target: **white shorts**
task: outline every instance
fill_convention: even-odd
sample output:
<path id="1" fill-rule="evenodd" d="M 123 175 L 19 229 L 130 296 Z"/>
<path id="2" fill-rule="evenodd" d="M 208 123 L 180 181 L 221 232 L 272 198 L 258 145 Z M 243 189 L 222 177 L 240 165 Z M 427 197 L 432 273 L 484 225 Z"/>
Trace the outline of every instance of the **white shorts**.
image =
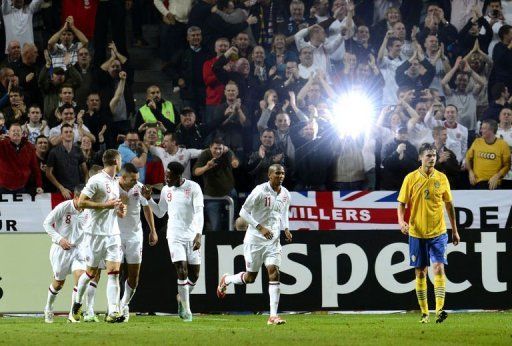
<path id="1" fill-rule="evenodd" d="M 168 244 L 172 262 L 185 261 L 192 265 L 201 265 L 201 257 L 200 250 L 193 250 L 193 241 L 184 242 L 175 240 L 168 240 Z"/>
<path id="2" fill-rule="evenodd" d="M 136 238 L 131 237 L 129 238 L 121 238 L 121 249 L 124 260 L 128 264 L 140 264 L 142 260 L 142 256 L 143 244 L 142 237 Z"/>
<path id="3" fill-rule="evenodd" d="M 278 241 L 274 243 L 269 245 L 261 244 L 254 244 L 244 243 L 244 257 L 246 264 L 246 270 L 250 272 L 258 272 L 263 264 L 266 266 L 273 265 L 280 267 L 281 263 L 281 245 Z"/>
<path id="4" fill-rule="evenodd" d="M 85 241 L 87 245 L 86 258 L 87 266 L 94 268 L 98 268 L 100 263 L 102 260 L 114 262 L 121 262 L 122 258 L 121 245 L 121 239 L 119 235 L 108 236 L 104 235 L 95 235 L 87 234 Z"/>
<path id="5" fill-rule="evenodd" d="M 52 244 L 49 256 L 52 268 L 53 273 L 56 280 L 61 281 L 65 280 L 66 276 L 78 270 L 84 270 L 86 269 L 84 249 L 82 247 L 76 248 L 74 247 L 69 250 L 64 250 L 61 246 L 56 244 Z"/>

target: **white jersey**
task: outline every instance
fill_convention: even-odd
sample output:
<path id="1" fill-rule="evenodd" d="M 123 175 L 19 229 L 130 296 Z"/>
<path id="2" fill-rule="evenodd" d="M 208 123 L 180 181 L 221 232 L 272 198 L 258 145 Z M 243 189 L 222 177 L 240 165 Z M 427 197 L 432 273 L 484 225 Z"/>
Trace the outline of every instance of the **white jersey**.
<path id="1" fill-rule="evenodd" d="M 285 187 L 281 186 L 281 190 L 278 194 L 272 187 L 268 181 L 255 187 L 247 198 L 240 212 L 240 216 L 249 223 L 249 225 L 244 239 L 244 243 L 255 244 L 269 244 L 275 242 L 279 242 L 280 230 L 289 228 L 289 220 L 288 215 L 291 202 L 291 196 L 289 192 Z M 259 224 L 266 227 L 274 234 L 272 240 L 267 240 L 255 227 Z"/>
<path id="2" fill-rule="evenodd" d="M 142 196 L 141 191 L 143 184 L 139 182 L 127 192 L 119 185 L 120 198 L 127 207 L 127 212 L 125 217 L 121 218 L 117 218 L 122 239 L 129 238 L 140 238 L 142 235 L 142 225 L 140 217 L 140 206 L 147 206 L 148 204 L 147 200 Z"/>
<path id="3" fill-rule="evenodd" d="M 85 221 L 81 216 L 82 213 L 75 208 L 73 200 L 67 200 L 57 205 L 48 215 L 45 219 L 43 225 L 46 232 L 50 235 L 53 243 L 58 244 L 62 238 L 66 238 L 68 242 L 76 246 L 79 246 L 83 238 L 83 231 L 81 226 Z"/>
<path id="4" fill-rule="evenodd" d="M 156 216 L 160 218 L 167 212 L 168 213 L 167 238 L 172 241 L 191 241 L 195 238 L 196 234 L 201 234 L 203 227 L 203 209 L 204 205 L 203 196 L 200 186 L 196 183 L 190 180 L 185 179 L 182 185 L 178 187 L 172 186 L 164 186 L 161 192 L 160 199 L 158 204 L 151 199 L 149 203 Z"/>
<path id="5" fill-rule="evenodd" d="M 109 175 L 104 171 L 101 172 L 91 177 L 88 181 L 82 193 L 88 197 L 93 201 L 99 203 L 104 203 L 109 200 L 120 198 L 119 186 L 117 180 Z M 91 209 L 90 213 L 91 217 L 90 224 L 86 232 L 93 235 L 104 235 L 106 236 L 119 235 L 120 233 L 117 221 L 116 209 Z"/>
<path id="6" fill-rule="evenodd" d="M 150 146 L 150 151 L 152 155 L 159 157 L 162 162 L 163 167 L 165 172 L 166 168 L 170 162 L 178 162 L 184 166 L 185 168 L 182 176 L 187 179 L 191 179 L 190 160 L 199 157 L 203 150 L 195 149 L 187 149 L 180 147 L 177 152 L 173 155 L 169 153 L 164 149 L 160 147 Z"/>

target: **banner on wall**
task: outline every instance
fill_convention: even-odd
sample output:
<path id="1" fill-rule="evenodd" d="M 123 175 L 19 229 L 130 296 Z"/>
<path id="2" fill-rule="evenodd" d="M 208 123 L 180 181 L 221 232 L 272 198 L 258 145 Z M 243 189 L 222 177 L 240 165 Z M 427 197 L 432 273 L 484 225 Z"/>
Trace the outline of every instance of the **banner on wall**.
<path id="1" fill-rule="evenodd" d="M 319 192 L 309 191 L 307 192 L 292 192 L 292 203 L 290 211 L 290 229 L 295 230 L 306 230 L 393 229 L 397 229 L 397 192 L 383 191 L 339 191 Z M 512 224 L 512 191 L 505 190 L 489 191 L 458 190 L 453 192 L 458 226 L 462 228 L 478 229 L 511 228 Z M 29 232 L 43 232 L 42 225 L 45 217 L 56 203 L 56 199 L 49 194 L 41 194 L 32 199 L 30 195 L 0 195 L 0 233 Z"/>

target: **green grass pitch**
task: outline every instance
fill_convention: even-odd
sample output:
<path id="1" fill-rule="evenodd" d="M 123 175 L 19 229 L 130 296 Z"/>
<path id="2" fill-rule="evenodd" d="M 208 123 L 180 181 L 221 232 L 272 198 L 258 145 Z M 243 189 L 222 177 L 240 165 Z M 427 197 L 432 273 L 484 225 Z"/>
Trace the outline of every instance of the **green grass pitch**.
<path id="1" fill-rule="evenodd" d="M 196 315 L 192 323 L 184 323 L 176 316 L 132 316 L 129 323 L 117 324 L 98 323 L 92 324 L 86 323 L 74 324 L 66 323 L 65 317 L 57 317 L 52 325 L 44 324 L 43 318 L 8 317 L 0 318 L 0 344 L 19 345 L 66 344 L 70 345 L 93 344 L 116 344 L 120 345 L 145 344 L 230 345 L 250 345 L 254 344 L 275 345 L 358 345 L 362 344 L 385 345 L 453 345 L 457 344 L 470 345 L 512 345 L 512 312 L 498 312 L 494 313 L 452 313 L 443 324 L 434 323 L 435 316 L 431 314 L 431 324 L 419 324 L 419 313 L 403 313 L 376 315 L 329 315 L 325 314 L 281 315 L 289 323 L 279 326 L 266 326 L 267 315 Z"/>

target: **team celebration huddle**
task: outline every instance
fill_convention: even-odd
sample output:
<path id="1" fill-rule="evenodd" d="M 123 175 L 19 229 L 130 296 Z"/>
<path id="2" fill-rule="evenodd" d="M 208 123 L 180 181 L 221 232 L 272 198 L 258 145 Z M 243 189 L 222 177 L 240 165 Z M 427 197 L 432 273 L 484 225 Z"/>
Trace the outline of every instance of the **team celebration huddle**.
<path id="1" fill-rule="evenodd" d="M 128 322 L 130 317 L 129 304 L 136 291 L 142 259 L 143 235 L 140 217 L 141 207 L 150 230 L 148 242 L 153 247 L 159 240 L 155 227 L 153 213 L 160 218 L 168 213 L 167 238 L 171 259 L 177 274 L 177 297 L 179 317 L 186 322 L 192 322 L 190 298 L 199 274 L 201 262 L 200 250 L 203 227 L 203 194 L 198 184 L 182 177 L 185 169 L 180 162 L 169 162 L 166 172 L 166 186 L 162 189 L 158 204 L 152 198 L 151 189 L 140 183 L 138 170 L 132 163 L 121 164 L 121 156 L 117 150 L 109 149 L 102 154 L 103 169 L 90 177 L 86 184 L 75 187 L 73 199 L 65 201 L 56 206 L 44 221 L 44 228 L 52 240 L 50 259 L 54 277 L 48 289 L 48 297 L 44 312 L 45 323 L 54 323 L 54 303 L 69 274 L 73 276 L 72 304 L 68 317 L 69 322 L 100 322 L 94 311 L 94 299 L 101 269 L 106 270 L 108 309 L 105 316 L 105 322 L 113 323 Z M 288 212 L 290 204 L 290 193 L 282 184 L 285 177 L 284 167 L 276 163 L 268 169 L 269 181 L 257 186 L 249 196 L 239 214 L 249 226 L 244 242 L 244 255 L 247 266 L 246 271 L 233 275 L 223 275 L 217 288 L 218 298 L 224 298 L 228 284 L 253 283 L 263 263 L 268 270 L 269 280 L 270 310 L 269 326 L 287 323 L 277 315 L 279 299 L 279 269 L 281 258 L 280 231 L 284 230 L 287 242 L 292 240 L 288 222 Z M 126 263 L 127 272 L 123 296 L 120 296 L 120 270 L 122 262 Z"/>

